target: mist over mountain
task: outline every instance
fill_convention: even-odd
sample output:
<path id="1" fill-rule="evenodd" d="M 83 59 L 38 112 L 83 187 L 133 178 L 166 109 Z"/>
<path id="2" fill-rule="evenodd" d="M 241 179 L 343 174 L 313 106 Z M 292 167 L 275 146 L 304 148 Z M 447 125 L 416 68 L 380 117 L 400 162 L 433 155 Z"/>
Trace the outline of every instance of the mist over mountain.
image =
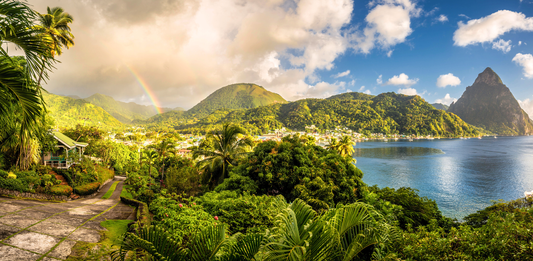
<path id="1" fill-rule="evenodd" d="M 434 104 L 430 104 L 437 109 L 443 110 L 446 111 L 449 109 L 449 106 L 444 104 L 438 103 L 432 103 Z"/>
<path id="2" fill-rule="evenodd" d="M 501 135 L 524 135 L 533 133 L 533 122 L 526 113 L 520 106 L 508 87 L 504 84 L 501 79 L 491 68 L 487 67 L 483 72 L 479 74 L 473 85 L 466 88 L 460 99 L 450 105 L 448 112 L 452 112 L 468 123 Z"/>

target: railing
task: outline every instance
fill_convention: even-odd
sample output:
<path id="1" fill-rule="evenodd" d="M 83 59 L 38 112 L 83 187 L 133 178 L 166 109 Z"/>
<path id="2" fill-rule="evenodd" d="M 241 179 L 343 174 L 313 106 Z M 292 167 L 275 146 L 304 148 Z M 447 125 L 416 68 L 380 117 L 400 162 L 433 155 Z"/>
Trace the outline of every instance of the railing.
<path id="1" fill-rule="evenodd" d="M 72 162 L 65 161 L 65 160 L 58 157 L 52 157 L 52 159 L 50 160 L 45 160 L 44 163 L 45 166 L 49 166 L 60 169 L 69 169 L 72 164 Z"/>

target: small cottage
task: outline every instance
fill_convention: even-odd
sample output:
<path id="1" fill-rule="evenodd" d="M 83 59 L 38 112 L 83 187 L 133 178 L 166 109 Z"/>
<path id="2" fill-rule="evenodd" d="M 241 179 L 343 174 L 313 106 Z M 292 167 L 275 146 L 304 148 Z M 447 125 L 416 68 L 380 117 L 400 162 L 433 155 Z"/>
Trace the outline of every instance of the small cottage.
<path id="1" fill-rule="evenodd" d="M 79 142 L 75 141 L 63 134 L 59 132 L 52 132 L 53 137 L 57 140 L 56 148 L 59 148 L 54 152 L 48 152 L 44 153 L 43 159 L 44 165 L 49 166 L 60 169 L 68 169 L 71 165 L 76 163 L 72 158 L 72 156 L 78 156 L 79 159 L 83 154 L 84 149 L 89 143 Z"/>

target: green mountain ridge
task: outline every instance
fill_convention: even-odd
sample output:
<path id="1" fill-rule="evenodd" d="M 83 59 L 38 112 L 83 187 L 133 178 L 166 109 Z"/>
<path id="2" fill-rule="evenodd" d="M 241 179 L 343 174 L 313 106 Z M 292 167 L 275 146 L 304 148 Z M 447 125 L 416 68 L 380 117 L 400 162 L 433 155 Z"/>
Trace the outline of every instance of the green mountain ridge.
<path id="1" fill-rule="evenodd" d="M 343 93 L 339 94 L 326 98 L 327 99 L 347 100 L 371 100 L 376 96 L 358 92 L 346 92 L 348 93 Z"/>
<path id="2" fill-rule="evenodd" d="M 161 126 L 172 127 L 183 132 L 196 133 L 203 133 L 218 129 L 225 122 L 237 123 L 257 134 L 266 132 L 284 127 L 295 130 L 304 130 L 305 126 L 314 125 L 321 129 L 333 129 L 338 126 L 344 126 L 361 133 L 385 133 L 390 134 L 397 133 L 441 136 L 445 137 L 466 136 L 476 136 L 480 133 L 472 126 L 466 123 L 455 115 L 435 108 L 419 96 L 409 96 L 393 93 L 384 93 L 374 97 L 370 100 L 361 100 L 371 98 L 365 94 L 349 93 L 332 98 L 324 99 L 305 99 L 282 104 L 278 103 L 250 109 L 230 110 L 224 109 L 218 110 L 196 122 L 184 113 L 165 113 L 151 118 L 148 126 Z"/>
<path id="3" fill-rule="evenodd" d="M 287 101 L 282 97 L 279 94 L 271 92 L 262 87 L 255 84 L 245 83 L 237 83 L 220 88 L 189 110 L 187 111 L 187 115 L 194 116 L 198 118 L 202 118 L 219 109 L 246 109 L 258 107 L 276 103 L 286 103 Z"/>
<path id="4" fill-rule="evenodd" d="M 502 135 L 520 135 L 533 134 L 533 122 L 526 113 L 520 106 L 508 87 L 504 85 L 501 79 L 491 68 L 487 67 L 483 72 L 479 74 L 472 86 L 467 87 L 465 91 L 457 102 L 451 104 L 448 111 L 453 113 L 462 118 L 465 122 L 485 129 L 492 132 Z"/>
<path id="5" fill-rule="evenodd" d="M 101 94 L 96 94 L 84 99 L 84 100 L 89 102 L 102 108 L 114 117 L 123 123 L 129 124 L 133 122 L 134 120 L 139 119 L 143 120 L 155 115 L 158 113 L 155 107 L 147 105 L 140 105 L 133 102 L 126 103 L 126 102 L 117 101 L 113 98 L 109 96 Z M 160 108 L 165 112 L 175 110 L 168 108 Z M 178 107 L 177 109 L 182 109 Z"/>
<path id="6" fill-rule="evenodd" d="M 97 126 L 103 129 L 123 128 L 124 124 L 119 121 L 102 108 L 82 99 L 78 99 L 47 93 L 46 92 L 42 94 L 49 114 L 54 120 L 55 124 L 54 128 L 59 128 L 72 127 L 78 124 Z"/>

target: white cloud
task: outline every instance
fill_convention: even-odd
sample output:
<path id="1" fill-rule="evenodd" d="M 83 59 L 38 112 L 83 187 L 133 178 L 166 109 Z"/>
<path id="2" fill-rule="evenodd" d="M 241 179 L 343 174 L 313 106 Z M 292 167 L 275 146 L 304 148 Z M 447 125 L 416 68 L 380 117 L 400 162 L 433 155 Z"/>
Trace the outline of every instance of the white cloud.
<path id="1" fill-rule="evenodd" d="M 449 105 L 453 102 L 455 102 L 458 100 L 455 98 L 449 97 L 451 96 L 447 93 L 443 99 L 439 99 L 435 100 L 435 103 L 439 103 L 447 105 Z"/>
<path id="2" fill-rule="evenodd" d="M 522 43 L 522 41 L 519 41 L 518 43 L 519 47 Z"/>
<path id="3" fill-rule="evenodd" d="M 356 80 L 354 79 L 351 81 L 350 81 L 349 85 L 352 86 L 354 86 L 356 82 Z"/>
<path id="4" fill-rule="evenodd" d="M 442 23 L 446 22 L 448 21 L 448 17 L 445 15 L 441 14 L 440 16 L 436 18 L 436 20 Z"/>
<path id="5" fill-rule="evenodd" d="M 457 23 L 459 28 L 454 32 L 453 40 L 455 46 L 465 46 L 478 43 L 491 42 L 509 31 L 516 30 L 533 31 L 533 17 L 527 18 L 524 14 L 506 10 L 500 10 L 488 16 L 478 19 L 469 20 L 466 24 L 462 22 Z"/>
<path id="6" fill-rule="evenodd" d="M 334 66 L 334 61 L 351 46 L 353 29 L 349 25 L 352 18 L 353 0 L 316 1 L 312 0 L 289 1 L 193 0 L 129 1 L 115 0 L 94 0 L 74 1 L 52 0 L 43 1 L 29 0 L 33 8 L 40 12 L 45 12 L 47 6 L 61 6 L 77 19 L 71 26 L 76 37 L 76 45 L 59 57 L 60 63 L 45 88 L 52 93 L 73 93 L 86 97 L 96 92 L 110 95 L 119 100 L 149 101 L 140 99 L 144 92 L 129 68 L 133 68 L 160 100 L 163 106 L 177 106 L 189 108 L 220 87 L 237 82 L 253 82 L 279 94 L 289 100 L 305 97 L 324 97 L 322 92 L 333 94 L 344 87 L 344 82 L 325 83 L 317 77 L 317 70 L 331 70 Z"/>
<path id="7" fill-rule="evenodd" d="M 364 89 L 365 91 L 365 86 L 361 86 L 359 90 L 357 91 L 362 92 Z"/>
<path id="8" fill-rule="evenodd" d="M 447 86 L 456 86 L 460 84 L 461 82 L 461 80 L 457 77 L 452 74 L 453 73 L 447 73 L 449 74 L 440 75 L 437 80 L 436 85 L 438 87 L 443 88 Z"/>
<path id="9" fill-rule="evenodd" d="M 387 57 L 391 57 L 392 54 L 394 50 L 389 50 L 387 53 Z"/>
<path id="10" fill-rule="evenodd" d="M 518 100 L 518 101 L 521 107 L 528 115 L 532 120 L 533 118 L 533 100 L 529 99 L 522 100 L 524 101 Z"/>
<path id="11" fill-rule="evenodd" d="M 376 79 L 377 84 L 382 84 L 383 83 L 382 79 L 382 75 L 378 75 L 380 76 Z"/>
<path id="12" fill-rule="evenodd" d="M 413 79 L 409 79 L 409 76 L 403 73 L 399 74 L 401 75 L 396 75 L 389 79 L 385 84 L 386 85 L 403 85 L 407 87 L 408 87 L 417 83 L 419 79 L 417 78 Z"/>
<path id="13" fill-rule="evenodd" d="M 505 53 L 509 52 L 511 49 L 511 40 L 505 41 L 502 39 L 501 39 L 498 41 L 493 42 L 492 49 L 500 50 L 501 51 Z"/>
<path id="14" fill-rule="evenodd" d="M 350 74 L 350 70 L 347 70 L 347 71 L 339 73 L 333 76 L 335 78 L 345 77 L 346 76 Z"/>
<path id="15" fill-rule="evenodd" d="M 467 19 L 470 19 L 470 17 L 464 14 L 459 14 L 460 17 L 463 17 Z"/>
<path id="16" fill-rule="evenodd" d="M 417 95 L 421 95 L 418 93 L 417 94 L 417 90 L 413 88 L 406 88 L 404 89 L 400 89 L 399 88 L 398 93 L 411 96 Z"/>
<path id="17" fill-rule="evenodd" d="M 371 95 L 371 91 L 369 90 L 364 91 L 365 94 Z"/>
<path id="18" fill-rule="evenodd" d="M 514 62 L 518 64 L 523 67 L 523 75 L 528 78 L 533 78 L 533 57 L 531 54 L 527 54 L 517 53 L 513 59 L 511 60 Z"/>
<path id="19" fill-rule="evenodd" d="M 415 3 L 408 0 L 377 0 L 369 2 L 370 11 L 365 20 L 367 24 L 362 33 L 355 34 L 353 40 L 355 49 L 363 53 L 368 53 L 377 45 L 384 49 L 388 49 L 392 46 L 404 42 L 408 36 L 413 32 L 410 26 L 410 21 L 411 17 L 417 17 L 421 14 L 421 9 L 416 7 Z"/>

